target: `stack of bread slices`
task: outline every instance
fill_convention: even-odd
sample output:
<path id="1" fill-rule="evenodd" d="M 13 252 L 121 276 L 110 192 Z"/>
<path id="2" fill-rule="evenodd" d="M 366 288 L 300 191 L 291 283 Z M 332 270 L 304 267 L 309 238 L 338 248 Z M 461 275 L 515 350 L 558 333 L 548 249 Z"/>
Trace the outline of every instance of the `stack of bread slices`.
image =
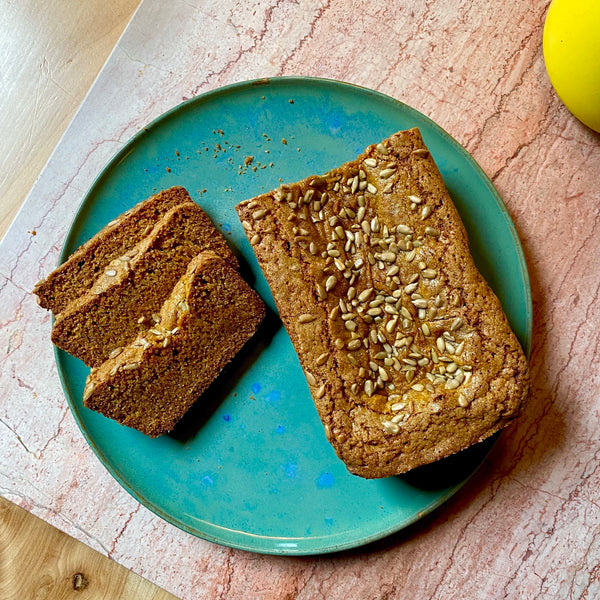
<path id="1" fill-rule="evenodd" d="M 41 306 L 52 311 L 55 317 L 52 333 L 52 343 L 92 367 L 83 394 L 84 405 L 108 417 L 153 437 L 169 432 L 226 365 L 256 331 L 265 314 L 264 303 L 238 273 L 238 263 L 228 244 L 203 211 L 182 187 L 173 187 L 151 197 L 119 216 L 73 253 L 67 261 L 36 285 L 34 291 Z"/>

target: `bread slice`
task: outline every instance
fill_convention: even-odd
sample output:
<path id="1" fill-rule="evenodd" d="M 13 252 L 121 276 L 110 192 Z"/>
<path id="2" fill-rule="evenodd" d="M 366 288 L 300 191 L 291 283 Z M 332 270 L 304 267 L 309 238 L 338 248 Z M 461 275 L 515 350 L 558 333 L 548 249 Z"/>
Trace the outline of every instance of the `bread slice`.
<path id="1" fill-rule="evenodd" d="M 217 231 L 204 211 L 194 203 L 188 202 L 171 209 L 156 225 L 148 236 L 124 254 L 110 262 L 89 290 L 72 302 L 57 316 L 52 332 L 52 340 L 55 345 L 83 361 L 87 366 L 98 366 L 117 349 L 129 343 L 141 332 L 152 326 L 153 319 L 179 279 L 185 272 L 190 261 L 202 250 L 211 250 L 223 257 L 232 268 L 237 267 L 237 262 L 222 235 Z"/>
<path id="2" fill-rule="evenodd" d="M 350 471 L 367 479 L 397 475 L 452 454 L 490 436 L 517 417 L 528 395 L 528 363 L 497 299 L 477 269 L 470 254 L 466 232 L 436 166 L 417 129 L 411 129 L 367 148 L 358 158 L 322 176 L 314 176 L 244 202 L 236 208 L 300 360 L 327 437 Z"/>
<path id="3" fill-rule="evenodd" d="M 258 296 L 226 261 L 210 252 L 203 252 L 191 261 L 184 276 L 177 284 L 161 309 L 158 323 L 96 369 L 92 369 L 84 390 L 84 405 L 129 427 L 137 429 L 148 436 L 155 437 L 170 431 L 224 367 L 255 332 L 265 314 L 264 304 Z"/>
<path id="4" fill-rule="evenodd" d="M 66 308 L 69 303 L 89 289 L 110 261 L 122 255 L 150 232 L 158 220 L 174 207 L 183 203 L 192 203 L 191 197 L 183 187 L 172 187 L 153 196 L 135 206 L 112 221 L 93 237 L 76 250 L 65 262 L 35 286 L 33 293 L 37 295 L 39 305 L 50 310 L 56 315 Z"/>

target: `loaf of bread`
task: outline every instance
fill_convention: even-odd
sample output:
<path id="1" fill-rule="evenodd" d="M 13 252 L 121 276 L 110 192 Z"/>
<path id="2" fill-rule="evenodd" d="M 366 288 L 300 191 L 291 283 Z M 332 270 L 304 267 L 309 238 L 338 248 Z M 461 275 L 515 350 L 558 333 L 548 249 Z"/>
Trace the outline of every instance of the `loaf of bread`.
<path id="1" fill-rule="evenodd" d="M 452 454 L 481 441 L 510 423 L 520 413 L 528 394 L 528 363 L 497 299 L 477 269 L 470 254 L 466 232 L 436 166 L 417 129 L 411 129 L 368 148 L 357 159 L 321 176 L 310 177 L 238 204 L 236 210 L 272 292 L 281 317 L 299 357 L 327 438 L 351 472 L 368 479 L 397 475 Z"/>
<path id="2" fill-rule="evenodd" d="M 193 202 L 186 202 L 174 207 L 158 220 L 151 232 L 137 244 L 107 264 L 101 274 L 88 290 L 70 303 L 56 318 L 52 331 L 52 340 L 55 345 L 81 360 L 88 366 L 98 366 L 119 349 L 130 342 L 141 332 L 153 326 L 154 320 L 162 305 L 185 272 L 190 261 L 203 250 L 211 250 L 222 257 L 233 268 L 237 268 L 237 261 L 223 237 L 214 226 L 204 211 Z"/>
<path id="3" fill-rule="evenodd" d="M 149 233 L 160 218 L 177 205 L 193 202 L 185 189 L 181 187 L 172 187 L 153 196 L 138 204 L 109 223 L 93 237 L 75 251 L 68 260 L 35 286 L 33 291 L 37 296 L 39 305 L 50 310 L 56 315 L 66 308 L 68 304 L 89 289 L 110 261 L 123 255 Z"/>
<path id="4" fill-rule="evenodd" d="M 148 436 L 155 437 L 170 431 L 224 367 L 254 334 L 265 314 L 264 304 L 259 297 L 224 259 L 211 252 L 202 252 L 190 262 L 186 271 L 162 307 L 156 323 L 129 345 L 121 349 L 99 367 L 92 369 L 84 390 L 84 405 L 129 427 L 137 429 Z"/>

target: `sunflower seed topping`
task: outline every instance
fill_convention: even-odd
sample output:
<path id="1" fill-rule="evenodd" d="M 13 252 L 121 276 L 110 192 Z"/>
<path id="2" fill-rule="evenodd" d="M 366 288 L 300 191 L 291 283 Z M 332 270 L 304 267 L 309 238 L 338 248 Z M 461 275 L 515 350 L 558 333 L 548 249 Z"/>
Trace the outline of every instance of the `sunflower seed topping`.
<path id="1" fill-rule="evenodd" d="M 315 320 L 316 319 L 315 315 L 310 314 L 306 313 L 299 316 L 298 319 L 299 322 L 304 324 L 309 323 Z"/>
<path id="2" fill-rule="evenodd" d="M 323 353 L 317 358 L 316 363 L 317 366 L 321 366 L 326 363 L 326 362 L 330 355 L 329 353 Z"/>

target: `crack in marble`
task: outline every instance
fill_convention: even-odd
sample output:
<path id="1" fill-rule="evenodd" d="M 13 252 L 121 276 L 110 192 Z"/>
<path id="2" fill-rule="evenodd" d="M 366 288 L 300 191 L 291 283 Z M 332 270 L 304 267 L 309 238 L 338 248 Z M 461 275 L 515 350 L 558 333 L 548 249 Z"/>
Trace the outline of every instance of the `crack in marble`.
<path id="1" fill-rule="evenodd" d="M 294 56 L 312 36 L 315 30 L 317 23 L 322 17 L 325 12 L 331 7 L 331 0 L 326 0 L 316 12 L 315 16 L 309 23 L 309 31 L 301 39 L 297 41 L 294 47 L 288 52 L 288 56 L 283 60 L 281 61 L 278 73 L 276 74 L 279 76 L 284 75 L 288 63 Z"/>
<path id="2" fill-rule="evenodd" d="M 120 47 L 119 49 L 127 58 L 131 63 L 142 65 L 143 68 L 151 67 L 160 73 L 167 75 L 171 74 L 171 72 L 165 69 L 159 67 L 153 63 L 149 63 L 133 57 L 124 47 Z"/>
<path id="3" fill-rule="evenodd" d="M 111 547 L 107 555 L 110 558 L 112 558 L 116 548 L 117 543 L 122 536 L 125 531 L 136 513 L 138 513 L 141 508 L 141 504 L 138 503 L 137 507 L 130 513 L 124 524 L 117 534 L 113 540 Z"/>
<path id="4" fill-rule="evenodd" d="M 511 96 L 521 88 L 525 82 L 525 77 L 534 67 L 536 63 L 541 57 L 541 39 L 537 49 L 533 52 L 530 60 L 522 69 L 517 82 L 510 90 L 500 95 L 494 106 L 494 112 L 487 117 L 477 132 L 466 142 L 465 146 L 469 148 L 469 152 L 473 154 L 477 151 L 486 133 L 488 126 L 493 119 L 500 117 L 501 113 Z M 492 95 L 505 79 L 512 73 L 509 65 L 519 53 L 523 52 L 534 35 L 540 35 L 544 24 L 543 18 L 540 18 L 534 30 L 524 37 L 518 48 L 504 61 L 503 71 L 491 92 Z"/>
<path id="5" fill-rule="evenodd" d="M 264 37 L 268 30 L 274 11 L 287 1 L 285 0 L 277 0 L 274 4 L 266 9 L 262 29 L 255 33 L 252 37 L 252 43 L 247 49 L 239 49 L 235 57 L 227 61 L 223 67 L 216 71 L 210 71 L 189 93 L 189 97 L 195 97 L 204 86 L 209 84 L 210 80 L 219 76 L 226 72 L 229 68 L 238 63 L 241 58 L 247 54 L 251 54 L 264 39 Z M 232 22 L 230 25 L 234 26 Z"/>
<path id="6" fill-rule="evenodd" d="M 447 564 L 443 569 L 435 588 L 429 598 L 433 600 L 437 597 L 437 592 L 443 584 L 445 579 L 450 576 L 450 571 L 455 563 L 455 558 L 459 544 L 461 544 L 468 528 L 474 523 L 477 518 L 494 499 L 502 483 L 502 478 L 497 478 L 496 480 L 492 480 L 489 485 L 489 496 L 474 513 L 466 521 L 459 529 L 458 535 L 456 537 L 447 558 Z"/>
<path id="7" fill-rule="evenodd" d="M 231 592 L 231 588 L 233 579 L 233 575 L 235 570 L 232 559 L 233 559 L 234 555 L 233 549 L 228 549 L 226 552 L 225 566 L 224 573 L 224 581 L 221 592 L 221 597 L 228 598 Z"/>
<path id="8" fill-rule="evenodd" d="M 63 424 L 68 415 L 70 415 L 70 410 L 67 406 L 63 411 L 62 417 L 60 419 L 56 430 L 50 438 L 46 442 L 42 448 L 40 449 L 38 458 L 42 457 L 46 451 L 49 445 L 54 441 L 61 435 L 62 431 Z"/>
<path id="9" fill-rule="evenodd" d="M 27 453 L 33 456 L 34 458 L 39 459 L 39 457 L 36 453 L 29 449 L 15 429 L 10 426 L 7 422 L 0 418 L 0 422 L 10 431 Z"/>

